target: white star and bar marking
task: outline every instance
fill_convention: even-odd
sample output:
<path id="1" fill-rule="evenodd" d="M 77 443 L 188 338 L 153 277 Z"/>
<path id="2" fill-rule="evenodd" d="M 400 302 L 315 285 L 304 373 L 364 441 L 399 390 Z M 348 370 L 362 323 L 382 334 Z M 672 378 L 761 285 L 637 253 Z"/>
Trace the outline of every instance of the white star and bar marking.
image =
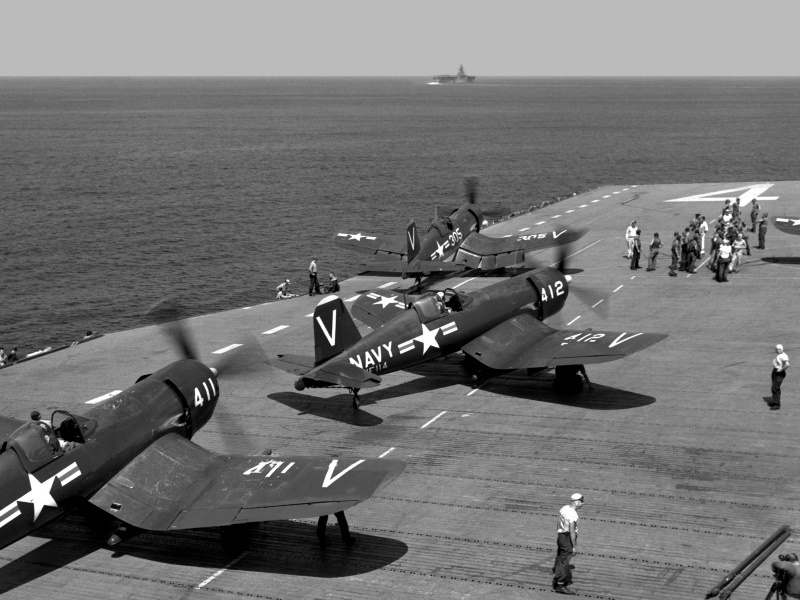
<path id="1" fill-rule="evenodd" d="M 796 218 L 776 218 L 776 222 L 785 223 L 791 223 L 793 227 L 796 226 L 800 226 L 800 218 L 794 219 Z"/>
<path id="2" fill-rule="evenodd" d="M 57 507 L 57 503 L 52 495 L 53 486 L 57 477 L 62 487 L 82 475 L 77 463 L 73 463 L 53 476 L 41 482 L 32 474 L 28 474 L 30 486 L 30 491 L 0 510 L 0 529 L 20 515 L 19 503 L 28 503 L 33 505 L 33 523 L 37 520 L 44 506 Z"/>
<path id="3" fill-rule="evenodd" d="M 422 332 L 420 335 L 401 343 L 397 347 L 400 354 L 413 350 L 417 341 L 421 342 L 423 346 L 422 354 L 424 355 L 430 347 L 434 347 L 439 348 L 438 342 L 435 337 L 440 330 L 444 336 L 454 332 L 458 329 L 454 321 L 433 329 L 428 329 L 425 324 L 421 324 Z"/>
<path id="4" fill-rule="evenodd" d="M 378 300 L 372 304 L 376 305 L 380 304 L 382 308 L 386 308 L 389 306 L 394 305 L 400 308 L 405 308 L 404 303 L 397 301 L 398 296 L 396 295 L 389 297 L 380 294 L 370 293 L 366 295 L 370 298 Z"/>
<path id="5" fill-rule="evenodd" d="M 357 241 L 361 241 L 362 238 L 368 240 L 376 240 L 376 236 L 369 236 L 359 233 L 355 234 L 343 233 L 338 233 L 337 236 L 340 237 L 349 237 L 348 242 L 353 240 Z"/>

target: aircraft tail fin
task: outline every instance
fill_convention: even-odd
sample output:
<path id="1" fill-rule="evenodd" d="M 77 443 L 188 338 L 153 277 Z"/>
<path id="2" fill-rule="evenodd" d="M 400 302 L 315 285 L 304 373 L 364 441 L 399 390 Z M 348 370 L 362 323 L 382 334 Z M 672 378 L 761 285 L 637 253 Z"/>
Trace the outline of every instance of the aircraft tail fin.
<path id="1" fill-rule="evenodd" d="M 419 253 L 420 244 L 414 219 L 411 219 L 407 227 L 406 233 L 407 249 L 407 260 L 409 264 Z"/>
<path id="2" fill-rule="evenodd" d="M 341 299 L 333 294 L 324 298 L 317 306 L 314 313 L 315 366 L 320 364 L 341 353 L 361 339 L 361 335 Z"/>

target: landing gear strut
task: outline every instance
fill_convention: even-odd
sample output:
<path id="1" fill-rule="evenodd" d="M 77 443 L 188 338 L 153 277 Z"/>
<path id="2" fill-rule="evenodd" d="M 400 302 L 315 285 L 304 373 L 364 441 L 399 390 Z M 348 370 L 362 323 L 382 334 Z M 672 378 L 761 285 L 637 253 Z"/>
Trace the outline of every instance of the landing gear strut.
<path id="1" fill-rule="evenodd" d="M 353 396 L 352 404 L 354 409 L 359 409 L 360 405 L 360 400 L 358 394 L 359 389 L 357 388 L 348 388 L 352 394 Z"/>

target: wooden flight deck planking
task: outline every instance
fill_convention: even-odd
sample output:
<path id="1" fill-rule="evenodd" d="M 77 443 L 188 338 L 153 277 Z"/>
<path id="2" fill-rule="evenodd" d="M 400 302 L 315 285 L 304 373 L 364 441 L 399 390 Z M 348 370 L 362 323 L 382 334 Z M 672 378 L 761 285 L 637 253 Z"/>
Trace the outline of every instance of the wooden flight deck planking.
<path id="1" fill-rule="evenodd" d="M 386 456 L 410 463 L 403 476 L 347 514 L 359 544 L 345 551 L 332 518 L 327 550 L 317 549 L 314 519 L 263 523 L 253 530 L 249 545 L 230 549 L 215 529 L 140 535 L 112 550 L 103 545 L 111 525 L 89 526 L 96 513 L 71 515 L 0 551 L 0 591 L 4 598 L 30 598 L 55 593 L 61 598 L 227 597 L 290 598 L 549 597 L 557 512 L 575 490 L 585 494 L 573 585 L 579 596 L 607 599 L 698 599 L 780 524 L 798 525 L 799 373 L 789 369 L 781 412 L 766 409 L 773 345 L 782 341 L 793 361 L 800 361 L 795 320 L 800 267 L 763 261 L 762 257 L 800 257 L 800 239 L 769 228 L 766 251 L 754 250 L 728 284 L 717 284 L 703 265 L 695 276 L 667 277 L 672 232 L 684 228 L 696 211 L 713 221 L 726 198 L 758 193 L 762 207 L 773 216 L 796 213 L 800 182 L 607 186 L 489 228 L 489 235 L 530 235 L 541 221 L 590 229 L 572 250 L 573 287 L 592 287 L 604 296 L 604 312 L 571 294 L 563 311 L 547 321 L 555 328 L 596 328 L 670 333 L 665 341 L 624 359 L 587 368 L 596 391 L 565 399 L 553 395 L 550 373 L 529 379 L 515 373 L 471 390 L 457 356 L 386 376 L 381 387 L 362 391 L 360 411 L 353 411 L 347 390 L 293 390 L 294 377 L 265 365 L 262 374 L 235 375 L 221 382 L 220 408 L 194 441 L 216 451 Z M 60 407 L 80 414 L 88 401 L 124 387 L 178 357 L 154 326 L 116 333 L 0 371 L 4 415 L 25 417 L 34 407 L 45 413 Z M 214 353 L 252 334 L 268 353 L 313 354 L 311 317 L 318 298 L 301 297 L 189 319 L 202 360 L 213 365 Z M 656 272 L 631 271 L 623 255 L 625 226 L 637 219 L 645 248 L 656 229 L 665 243 Z M 358 276 L 341 283 L 343 300 L 393 281 L 385 290 L 414 280 Z M 768 560 L 732 597 L 765 596 L 771 583 Z M 491 279 L 466 277 L 448 282 L 464 292 L 493 283 Z M 536 257 L 553 263 L 557 252 L 548 249 Z M 779 551 L 798 550 L 794 536 Z"/>

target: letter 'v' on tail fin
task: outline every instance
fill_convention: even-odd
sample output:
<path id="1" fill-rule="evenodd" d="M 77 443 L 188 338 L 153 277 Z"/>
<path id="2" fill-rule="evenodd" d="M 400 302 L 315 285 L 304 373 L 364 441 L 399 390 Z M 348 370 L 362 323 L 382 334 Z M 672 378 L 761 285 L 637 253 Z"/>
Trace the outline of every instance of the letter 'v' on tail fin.
<path id="1" fill-rule="evenodd" d="M 361 336 L 352 318 L 346 309 L 342 300 L 334 294 L 324 298 L 317 306 L 314 313 L 315 366 L 318 365 L 339 354 L 360 340 Z"/>
<path id="2" fill-rule="evenodd" d="M 417 231 L 414 218 L 412 219 L 407 226 L 407 260 L 409 264 L 416 257 L 419 252 L 420 246 L 420 241 L 418 238 Z"/>

